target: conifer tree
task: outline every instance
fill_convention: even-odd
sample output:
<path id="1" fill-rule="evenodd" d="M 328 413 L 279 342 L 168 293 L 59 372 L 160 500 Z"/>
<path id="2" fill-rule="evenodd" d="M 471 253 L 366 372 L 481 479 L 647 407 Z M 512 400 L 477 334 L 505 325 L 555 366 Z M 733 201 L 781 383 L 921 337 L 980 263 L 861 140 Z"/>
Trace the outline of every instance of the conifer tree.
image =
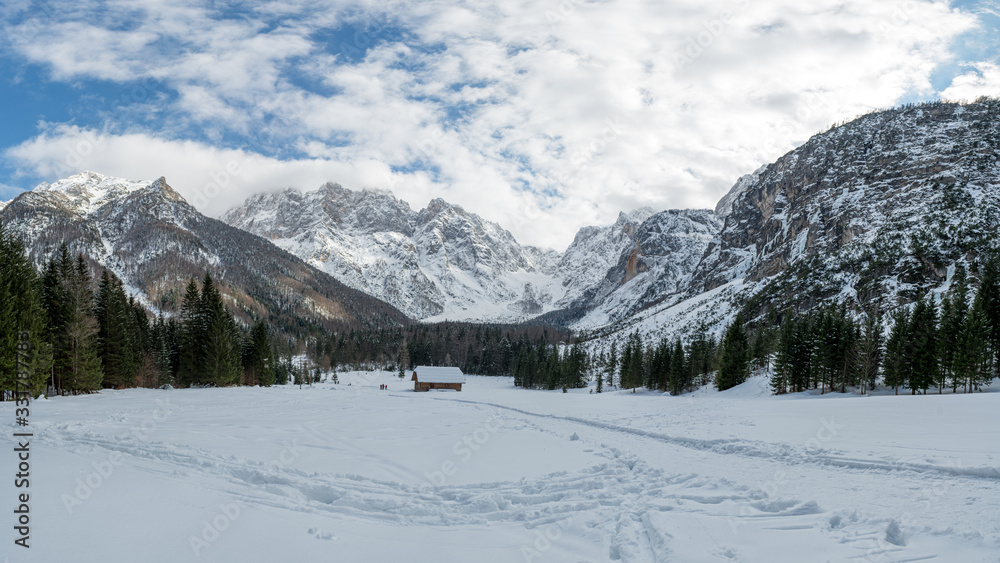
<path id="1" fill-rule="evenodd" d="M 606 370 L 607 383 L 608 387 L 615 388 L 615 383 L 614 378 L 616 373 L 617 373 L 619 361 L 617 345 L 617 340 L 613 340 L 611 346 L 609 354 L 607 359 Z"/>
<path id="2" fill-rule="evenodd" d="M 861 382 L 861 393 L 866 394 L 875 388 L 883 356 L 883 329 L 881 320 L 876 312 L 872 311 L 865 317 L 864 330 L 860 338 L 858 346 L 860 376 Z"/>
<path id="3" fill-rule="evenodd" d="M 46 339 L 46 314 L 43 308 L 37 274 L 27 255 L 22 241 L 7 232 L 0 222 L 0 400 L 5 399 L 4 395 L 18 390 L 29 392 L 31 396 L 36 396 L 45 390 L 45 382 L 50 375 L 51 359 L 51 348 Z M 28 367 L 28 381 L 26 389 L 18 380 L 19 367 Z M 27 344 L 28 350 L 19 354 L 18 347 Z"/>
<path id="4" fill-rule="evenodd" d="M 884 381 L 886 387 L 892 387 L 897 395 L 899 387 L 906 384 L 910 379 L 911 369 L 911 358 L 909 345 L 910 321 L 910 315 L 906 307 L 900 307 L 893 317 L 893 323 L 886 343 L 885 356 Z"/>
<path id="5" fill-rule="evenodd" d="M 917 301 L 909 327 L 910 348 L 912 352 L 912 367 L 908 384 L 913 394 L 919 390 L 924 392 L 938 381 L 938 360 L 937 313 L 932 297 L 920 296 Z"/>
<path id="6" fill-rule="evenodd" d="M 204 373 L 205 381 L 220 387 L 238 384 L 241 370 L 239 335 L 233 316 L 225 307 L 223 300 L 210 275 L 206 273 L 202 286 L 201 305 L 201 315 L 204 320 Z"/>
<path id="7" fill-rule="evenodd" d="M 274 361 L 272 355 L 272 349 L 267 324 L 262 320 L 258 320 L 254 325 L 248 338 L 244 353 L 244 369 L 247 375 L 247 385 L 271 386 L 274 382 Z"/>
<path id="8" fill-rule="evenodd" d="M 173 383 L 172 378 L 172 372 L 171 349 L 172 347 L 170 329 L 161 312 L 154 322 L 151 331 L 151 336 L 150 349 L 153 363 L 158 380 L 156 385 L 161 386 Z"/>
<path id="9" fill-rule="evenodd" d="M 976 299 L 981 301 L 980 309 L 987 327 L 988 336 L 987 343 L 993 355 L 990 363 L 1000 362 L 1000 265 L 996 256 L 985 261 L 982 271 L 982 276 L 980 286 Z"/>
<path id="10" fill-rule="evenodd" d="M 682 393 L 692 385 L 692 378 L 689 370 L 685 363 L 685 354 L 684 347 L 680 338 L 676 338 L 674 343 L 672 351 L 669 358 L 670 392 L 673 395 L 678 395 Z"/>
<path id="11" fill-rule="evenodd" d="M 103 374 L 97 344 L 99 326 L 93 315 L 93 293 L 89 269 L 80 253 L 77 258 L 76 266 L 70 269 L 63 281 L 69 316 L 65 329 L 65 347 L 63 351 L 65 383 L 66 388 L 75 392 L 101 389 Z"/>
<path id="12" fill-rule="evenodd" d="M 622 388 L 630 388 L 634 389 L 643 384 L 644 367 L 643 363 L 644 349 L 641 337 L 636 329 L 628 338 L 625 347 L 622 353 L 621 366 L 620 383 Z"/>
<path id="13" fill-rule="evenodd" d="M 405 337 L 404 336 L 398 354 L 399 372 L 399 376 L 401 379 L 405 377 L 405 370 L 410 369 L 411 363 L 408 345 Z"/>
<path id="14" fill-rule="evenodd" d="M 749 345 L 741 313 L 727 329 L 722 344 L 719 369 L 717 377 L 717 389 L 722 391 L 743 383 L 749 375 L 750 353 Z"/>
<path id="15" fill-rule="evenodd" d="M 965 392 L 971 392 L 979 389 L 993 379 L 994 355 L 989 345 L 990 333 L 986 308 L 989 298 L 985 297 L 981 288 L 968 315 L 958 349 L 956 353 L 955 364 L 956 377 L 962 381 Z"/>
<path id="16" fill-rule="evenodd" d="M 178 337 L 178 355 L 177 378 L 179 384 L 186 386 L 202 382 L 204 375 L 204 354 L 205 322 L 202 312 L 201 297 L 197 284 L 193 278 L 189 280 L 183 299 L 180 316 L 181 320 Z"/>
<path id="17" fill-rule="evenodd" d="M 953 393 L 962 382 L 962 378 L 956 375 L 956 364 L 958 351 L 964 343 L 963 337 L 969 312 L 967 276 L 964 268 L 957 267 L 947 296 L 943 299 L 939 333 L 940 351 L 940 370 L 938 376 L 938 382 L 939 394 L 943 391 L 944 386 L 951 385 Z"/>
<path id="18" fill-rule="evenodd" d="M 774 367 L 770 379 L 770 383 L 773 393 L 778 395 L 787 393 L 792 382 L 795 365 L 796 340 L 796 319 L 789 314 L 780 327 L 779 335 L 776 347 L 776 353 Z"/>
<path id="19" fill-rule="evenodd" d="M 133 385 L 136 368 L 134 364 L 135 355 L 133 338 L 129 331 L 129 315 L 131 314 L 121 281 L 112 273 L 105 269 L 102 274 L 98 289 L 94 309 L 99 328 L 97 341 L 98 353 L 101 357 L 104 374 L 103 386 L 119 388 Z"/>

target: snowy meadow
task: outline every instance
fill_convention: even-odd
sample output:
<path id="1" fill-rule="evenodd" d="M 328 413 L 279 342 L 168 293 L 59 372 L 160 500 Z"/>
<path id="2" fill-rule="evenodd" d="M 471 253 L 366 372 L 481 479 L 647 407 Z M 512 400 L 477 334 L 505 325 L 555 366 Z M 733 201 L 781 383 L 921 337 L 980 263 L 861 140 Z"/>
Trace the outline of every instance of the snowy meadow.
<path id="1" fill-rule="evenodd" d="M 1000 445 L 995 428 L 1000 392 L 940 396 L 770 395 L 766 379 L 756 378 L 723 393 L 703 390 L 679 398 L 657 393 L 516 390 L 510 378 L 470 376 L 463 392 L 413 393 L 411 383 L 386 372 L 350 372 L 332 382 L 303 387 L 126 390 L 32 401 L 30 549 L 12 544 L 17 491 L 6 478 L 3 555 L 8 562 L 347 561 L 475 562 L 682 561 L 1000 561 Z M 16 449 L 14 403 L 1 403 L 4 450 Z M 4 455 L 1 469 L 8 478 L 18 472 L 16 456 Z"/>

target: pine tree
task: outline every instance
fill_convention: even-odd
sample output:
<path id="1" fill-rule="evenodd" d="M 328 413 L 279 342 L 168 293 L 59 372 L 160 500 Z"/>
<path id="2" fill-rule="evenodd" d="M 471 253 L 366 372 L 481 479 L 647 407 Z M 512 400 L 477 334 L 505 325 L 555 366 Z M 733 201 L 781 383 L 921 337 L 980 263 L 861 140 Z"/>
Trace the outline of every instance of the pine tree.
<path id="1" fill-rule="evenodd" d="M 46 339 L 46 314 L 43 308 L 37 274 L 27 255 L 23 243 L 5 230 L 0 222 L 0 400 L 4 400 L 6 395 L 21 390 L 35 397 L 44 390 L 46 380 L 49 376 L 51 364 L 51 348 Z M 18 380 L 19 367 L 28 367 L 28 380 L 26 388 Z M 21 352 L 20 357 L 18 348 L 26 343 L 28 350 Z"/>
<path id="2" fill-rule="evenodd" d="M 248 338 L 244 353 L 244 369 L 247 375 L 247 385 L 271 386 L 274 382 L 274 361 L 272 355 L 272 349 L 267 324 L 262 320 L 258 320 L 254 325 Z"/>
<path id="3" fill-rule="evenodd" d="M 121 281 L 112 273 L 105 269 L 102 274 L 97 293 L 94 310 L 99 329 L 97 342 L 98 352 L 101 358 L 104 374 L 103 384 L 108 387 L 119 388 L 130 386 L 134 383 L 136 369 L 134 347 L 129 329 L 131 314 Z"/>
<path id="4" fill-rule="evenodd" d="M 774 331 L 770 328 L 760 328 L 754 332 L 752 341 L 751 352 L 751 369 L 756 370 L 765 370 L 770 368 L 770 359 L 773 352 L 774 344 Z"/>
<path id="5" fill-rule="evenodd" d="M 909 345 L 910 315 L 906 307 L 900 307 L 893 318 L 893 323 L 886 343 L 885 356 L 884 381 L 886 387 L 892 387 L 897 395 L 899 387 L 910 381 L 911 363 Z"/>
<path id="6" fill-rule="evenodd" d="M 634 389 L 643 384 L 644 367 L 643 363 L 644 349 L 641 337 L 637 330 L 629 336 L 622 354 L 621 365 L 620 383 L 622 388 L 630 388 Z"/>
<path id="7" fill-rule="evenodd" d="M 157 317 L 152 326 L 150 347 L 153 363 L 157 377 L 157 386 L 173 384 L 172 377 L 171 347 L 172 348 L 170 329 L 161 312 Z"/>
<path id="8" fill-rule="evenodd" d="M 796 319 L 789 314 L 780 327 L 778 341 L 776 345 L 776 354 L 774 368 L 771 375 L 770 382 L 773 393 L 778 395 L 787 393 L 791 385 L 795 368 L 796 339 L 797 335 L 796 328 Z"/>
<path id="9" fill-rule="evenodd" d="M 615 383 L 614 379 L 616 372 L 617 374 L 619 360 L 617 346 L 617 341 L 613 339 L 611 346 L 606 365 L 606 374 L 608 387 L 615 388 Z"/>
<path id="10" fill-rule="evenodd" d="M 181 320 L 178 337 L 178 355 L 177 380 L 179 384 L 186 386 L 202 382 L 204 377 L 204 368 L 205 320 L 202 313 L 201 300 L 199 289 L 195 280 L 190 279 L 183 300 L 180 316 Z"/>
<path id="11" fill-rule="evenodd" d="M 92 282 L 89 270 L 82 255 L 78 255 L 76 266 L 70 269 L 63 281 L 68 302 L 69 319 L 65 328 L 65 347 L 63 351 L 65 364 L 65 386 L 72 391 L 93 391 L 101 388 L 103 376 L 100 359 L 97 349 L 97 343 L 99 327 L 97 321 L 93 316 L 93 297 Z"/>
<path id="12" fill-rule="evenodd" d="M 943 392 L 943 387 L 950 384 L 954 393 L 962 382 L 962 378 L 956 375 L 956 364 L 958 351 L 963 344 L 963 337 L 969 312 L 967 279 L 965 269 L 958 267 L 952 280 L 952 284 L 947 296 L 943 300 L 939 334 L 940 350 L 939 393 Z"/>
<path id="13" fill-rule="evenodd" d="M 872 311 L 865 317 L 864 330 L 859 341 L 858 348 L 860 363 L 861 393 L 865 394 L 874 389 L 877 381 L 879 371 L 883 356 L 883 329 L 881 320 L 876 312 Z"/>
<path id="14" fill-rule="evenodd" d="M 679 395 L 692 386 L 692 380 L 690 371 L 685 364 L 685 354 L 684 347 L 680 338 L 676 338 L 674 343 L 672 351 L 669 358 L 670 390 L 671 395 Z"/>
<path id="15" fill-rule="evenodd" d="M 908 385 L 914 395 L 919 390 L 926 394 L 926 390 L 938 380 L 938 357 L 937 312 L 933 302 L 933 297 L 920 296 L 914 309 L 909 331 L 910 348 L 912 352 L 912 368 Z"/>
<path id="16" fill-rule="evenodd" d="M 204 339 L 204 375 L 206 381 L 217 386 L 230 386 L 238 383 L 241 370 L 239 335 L 233 316 L 226 309 L 220 293 L 216 288 L 210 274 L 206 274 L 203 282 L 200 308 L 205 328 Z"/>
<path id="17" fill-rule="evenodd" d="M 603 374 L 598 371 L 596 378 L 596 392 L 598 393 L 602 393 L 603 391 Z"/>
<path id="18" fill-rule="evenodd" d="M 400 346 L 398 354 L 399 372 L 399 378 L 401 379 L 405 377 L 405 370 L 411 367 L 410 355 L 406 338 L 404 337 Z"/>
<path id="19" fill-rule="evenodd" d="M 727 329 L 723 340 L 720 360 L 720 364 L 716 382 L 718 390 L 722 391 L 743 383 L 749 375 L 750 353 L 749 344 L 741 313 Z"/>
<path id="20" fill-rule="evenodd" d="M 1000 360 L 1000 266 L 996 257 L 992 257 L 984 263 L 980 287 L 976 299 L 981 301 L 980 308 L 986 324 L 988 333 L 987 344 L 993 355 L 991 361 L 995 366 Z"/>
<path id="21" fill-rule="evenodd" d="M 955 358 L 955 367 L 956 377 L 962 381 L 965 392 L 972 392 L 990 383 L 993 377 L 994 355 L 989 346 L 990 332 L 986 308 L 988 300 L 984 295 L 981 287 L 969 313 Z"/>

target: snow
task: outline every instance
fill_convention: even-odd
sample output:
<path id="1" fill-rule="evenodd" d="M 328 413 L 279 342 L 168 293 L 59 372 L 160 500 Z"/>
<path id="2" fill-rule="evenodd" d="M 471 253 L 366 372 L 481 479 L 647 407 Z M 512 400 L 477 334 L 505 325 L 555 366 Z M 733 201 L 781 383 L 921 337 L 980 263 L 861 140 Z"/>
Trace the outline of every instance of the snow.
<path id="1" fill-rule="evenodd" d="M 130 180 L 106 176 L 95 172 L 87 171 L 74 175 L 51 184 L 42 183 L 32 191 L 60 193 L 68 198 L 70 206 L 79 214 L 84 216 L 90 215 L 106 203 L 114 201 L 149 186 L 153 182 L 140 180 Z"/>
<path id="2" fill-rule="evenodd" d="M 417 366 L 414 370 L 416 377 L 419 382 L 432 383 L 466 383 L 465 376 L 459 368 L 455 367 L 421 366 Z"/>
<path id="3" fill-rule="evenodd" d="M 994 424 L 1000 392 L 935 396 L 770 395 L 762 377 L 721 393 L 705 389 L 679 398 L 652 392 L 527 391 L 514 388 L 510 379 L 469 376 L 462 393 L 413 393 L 408 382 L 388 373 L 340 373 L 340 382 L 302 387 L 106 391 L 95 395 L 34 401 L 31 410 L 31 550 L 11 545 L 13 511 L 4 509 L 0 524 L 8 536 L 0 553 L 12 562 L 183 561 L 628 561 L 996 561 L 1000 546 L 1000 453 Z M 13 450 L 14 404 L 0 403 L 4 450 Z M 0 457 L 0 472 L 9 477 L 16 472 L 14 455 Z M 4 498 L 14 501 L 13 479 L 4 478 Z"/>

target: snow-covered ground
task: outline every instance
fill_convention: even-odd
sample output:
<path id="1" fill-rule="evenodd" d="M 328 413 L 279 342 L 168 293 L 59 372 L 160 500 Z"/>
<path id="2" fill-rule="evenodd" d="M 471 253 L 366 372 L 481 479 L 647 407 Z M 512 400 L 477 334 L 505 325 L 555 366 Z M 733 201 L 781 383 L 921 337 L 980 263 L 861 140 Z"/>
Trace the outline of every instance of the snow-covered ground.
<path id="1" fill-rule="evenodd" d="M 30 417 L 30 550 L 15 545 L 16 467 L 13 403 L 0 403 L 3 540 L 0 555 L 10 562 L 334 561 L 361 562 L 796 561 L 1000 561 L 1000 392 L 935 396 L 769 396 L 760 378 L 723 393 L 701 392 L 678 398 L 654 394 L 525 391 L 513 388 L 510 378 L 470 377 L 464 391 L 418 393 L 390 373 L 356 373 L 310 387 L 108 391 L 95 395 L 34 401 Z"/>

